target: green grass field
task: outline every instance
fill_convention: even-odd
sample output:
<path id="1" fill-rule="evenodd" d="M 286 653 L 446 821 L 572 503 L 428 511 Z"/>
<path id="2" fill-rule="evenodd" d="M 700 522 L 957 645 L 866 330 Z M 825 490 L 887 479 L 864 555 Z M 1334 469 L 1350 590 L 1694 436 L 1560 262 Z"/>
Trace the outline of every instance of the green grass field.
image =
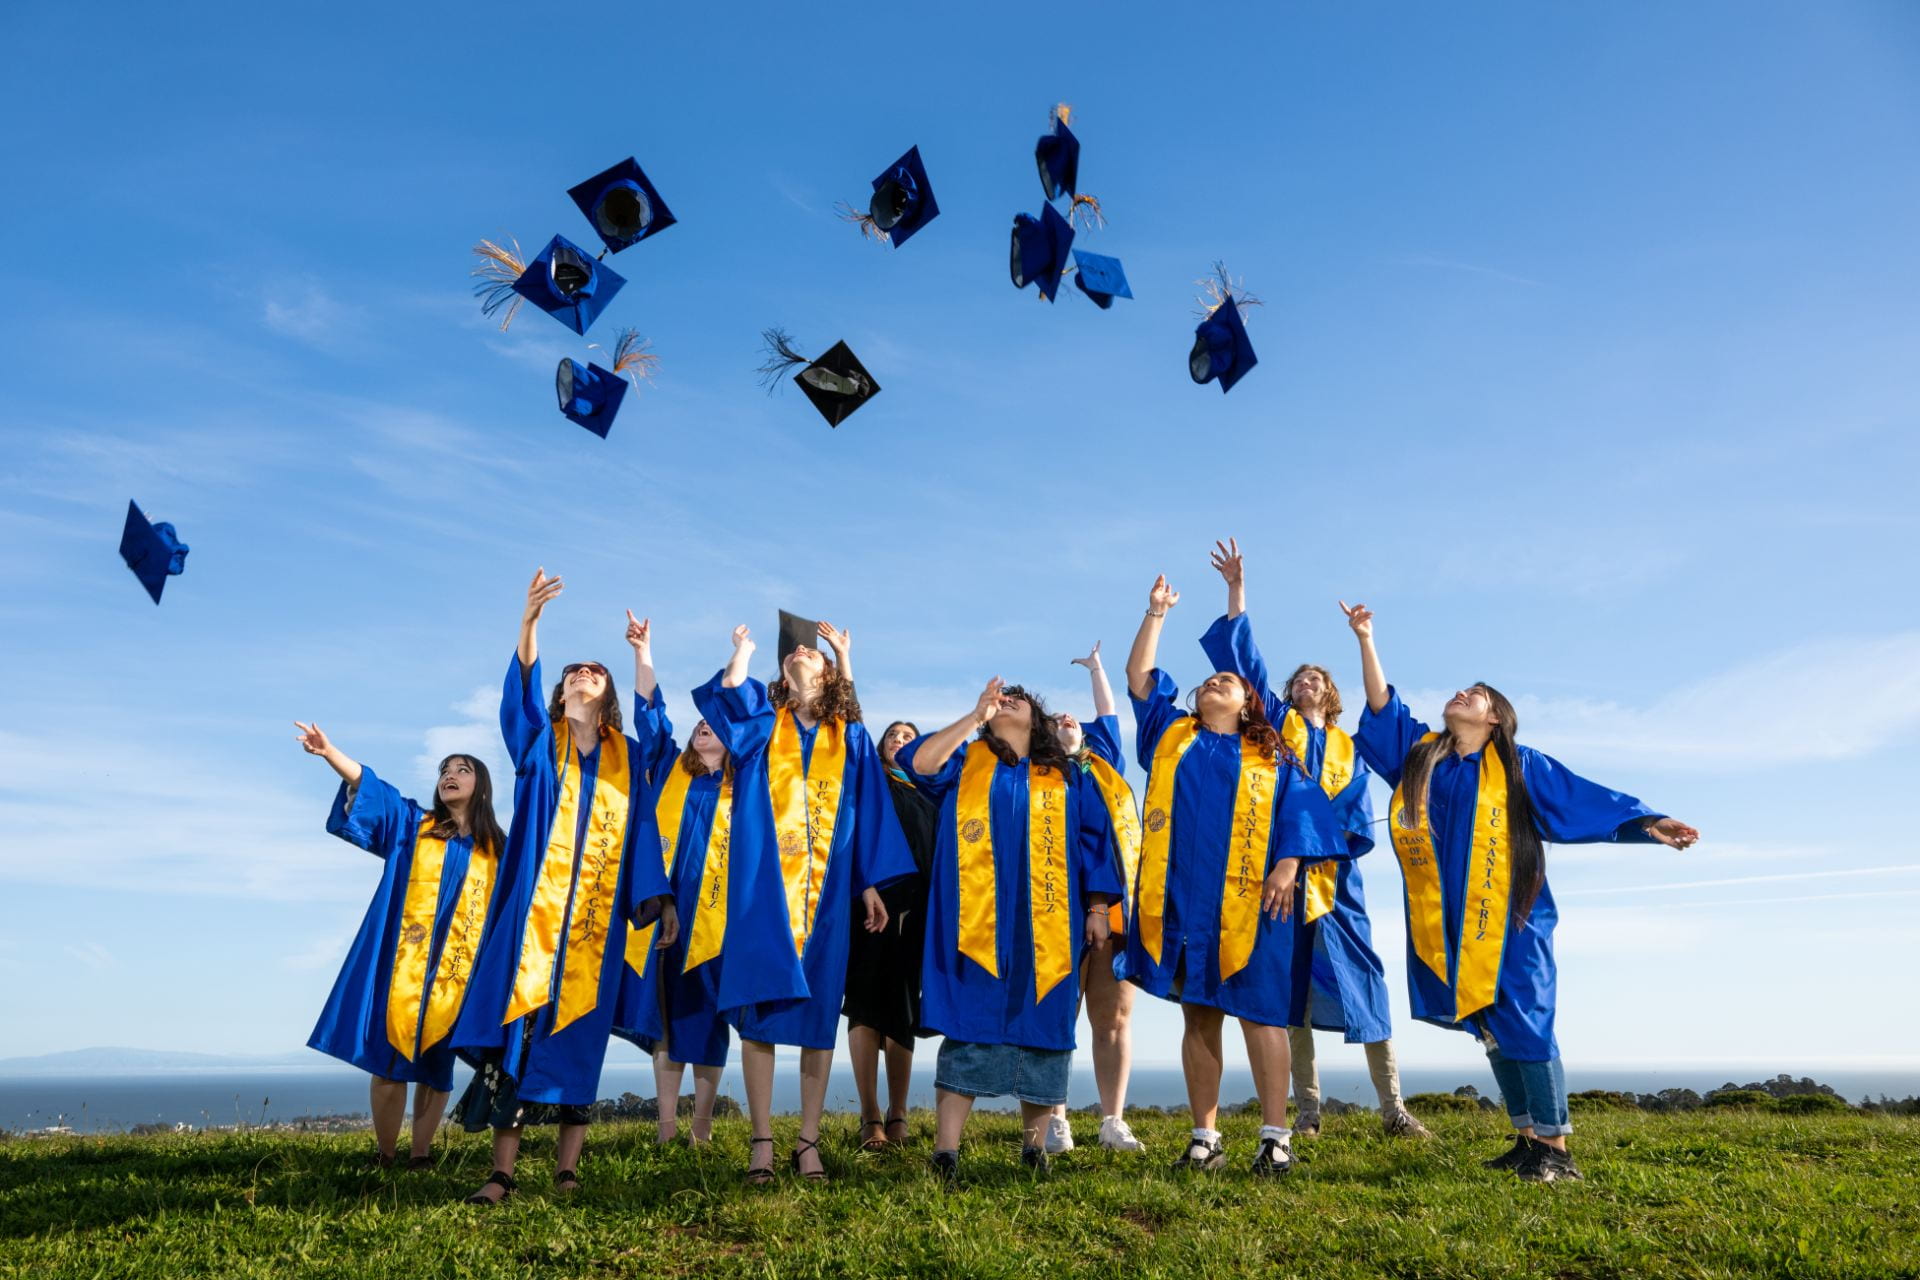
<path id="1" fill-rule="evenodd" d="M 1386 1140 L 1371 1113 L 1329 1118 L 1323 1138 L 1296 1143 L 1304 1162 L 1289 1179 L 1267 1184 L 1247 1176 L 1256 1121 L 1228 1119 L 1229 1172 L 1187 1177 L 1167 1171 L 1186 1130 L 1176 1118 L 1140 1117 L 1144 1158 L 1082 1147 L 1036 1178 L 1018 1164 L 1018 1124 L 1004 1114 L 975 1116 L 958 1190 L 944 1190 L 924 1172 L 932 1121 L 917 1113 L 912 1147 L 878 1156 L 854 1153 L 852 1120 L 831 1117 L 824 1142 L 834 1182 L 815 1187 L 787 1174 L 765 1191 L 741 1186 L 747 1134 L 743 1120 L 721 1121 L 713 1148 L 657 1147 L 646 1124 L 597 1126 L 581 1169 L 587 1185 L 570 1199 L 551 1192 L 551 1134 L 529 1140 L 515 1199 L 492 1211 L 457 1203 L 489 1170 L 484 1138 L 450 1136 L 432 1173 L 379 1172 L 370 1167 L 371 1137 L 263 1133 L 0 1141 L 0 1276 L 95 1277 L 207 1275 L 367 1277 L 566 1276 L 1061 1276 L 1578 1277 L 1920 1276 L 1920 1118 L 1704 1111 L 1677 1115 L 1607 1112 L 1578 1116 L 1575 1149 L 1588 1181 L 1542 1187 L 1483 1170 L 1478 1161 L 1505 1148 L 1504 1118 L 1479 1114 L 1432 1115 L 1432 1144 Z M 796 1121 L 777 1123 L 783 1160 Z"/>

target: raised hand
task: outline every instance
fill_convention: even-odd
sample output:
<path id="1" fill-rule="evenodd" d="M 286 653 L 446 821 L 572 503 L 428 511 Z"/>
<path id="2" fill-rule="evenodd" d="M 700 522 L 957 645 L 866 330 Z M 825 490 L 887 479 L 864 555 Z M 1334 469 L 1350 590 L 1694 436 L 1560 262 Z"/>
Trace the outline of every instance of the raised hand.
<path id="1" fill-rule="evenodd" d="M 324 756 L 332 746 L 327 736 L 316 723 L 306 724 L 295 720 L 296 728 L 300 730 L 295 739 L 308 754 Z"/>
<path id="2" fill-rule="evenodd" d="M 1155 582 L 1150 590 L 1149 605 L 1149 613 L 1162 614 L 1179 603 L 1180 593 L 1170 587 L 1164 575 L 1157 575 Z"/>
<path id="3" fill-rule="evenodd" d="M 1698 841 L 1700 834 L 1697 829 L 1674 818 L 1665 817 L 1644 822 L 1643 829 L 1655 840 L 1677 850 L 1685 850 Z"/>
<path id="4" fill-rule="evenodd" d="M 1091 671 L 1102 669 L 1103 664 L 1100 657 L 1101 643 L 1096 641 L 1091 650 L 1085 657 L 1070 660 L 1070 665 L 1079 665 Z"/>
<path id="5" fill-rule="evenodd" d="M 317 723 L 305 724 L 296 720 L 296 740 L 307 753 L 321 757 L 350 786 L 357 786 L 361 777 L 361 766 L 334 746 Z"/>
<path id="6" fill-rule="evenodd" d="M 1348 624 L 1358 638 L 1365 640 L 1372 638 L 1373 621 L 1374 613 L 1366 606 L 1360 603 L 1350 607 L 1340 600 L 1339 605 L 1346 617 Z"/>
<path id="7" fill-rule="evenodd" d="M 983 726 L 994 718 L 1001 709 L 1000 701 L 1004 684 L 1002 677 L 996 676 L 989 680 L 982 693 L 977 700 L 973 712 L 973 719 L 978 725 Z"/>
<path id="8" fill-rule="evenodd" d="M 1224 544 L 1216 541 L 1215 550 L 1210 553 L 1210 563 L 1221 575 L 1230 588 L 1242 585 L 1244 572 L 1243 557 L 1237 546 L 1237 539 L 1231 538 Z"/>
<path id="9" fill-rule="evenodd" d="M 629 608 L 627 615 L 626 641 L 640 655 L 644 657 L 650 653 L 650 619 L 637 619 Z"/>
<path id="10" fill-rule="evenodd" d="M 1268 918 L 1284 920 L 1290 918 L 1302 859 L 1296 858 L 1281 858 L 1263 882 L 1261 908 Z"/>
<path id="11" fill-rule="evenodd" d="M 843 664 L 850 651 L 851 636 L 849 631 L 838 630 L 830 622 L 820 621 L 817 625 L 817 635 L 830 646 Z"/>
<path id="12" fill-rule="evenodd" d="M 564 584 L 558 576 L 547 578 L 543 568 L 538 568 L 529 585 L 527 593 L 524 620 L 529 623 L 537 621 L 548 604 L 564 590 Z"/>
<path id="13" fill-rule="evenodd" d="M 745 623 L 735 627 L 730 635 L 735 652 L 743 650 L 751 654 L 757 647 L 750 638 L 750 629 Z"/>

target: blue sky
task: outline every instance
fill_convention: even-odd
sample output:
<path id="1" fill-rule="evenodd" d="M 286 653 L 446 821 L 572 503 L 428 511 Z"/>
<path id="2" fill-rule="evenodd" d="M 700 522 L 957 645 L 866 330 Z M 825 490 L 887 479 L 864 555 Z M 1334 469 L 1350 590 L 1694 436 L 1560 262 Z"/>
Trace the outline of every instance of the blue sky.
<path id="1" fill-rule="evenodd" d="M 1549 866 L 1563 908 L 1560 1036 L 1570 1062 L 1920 1063 L 1920 1024 L 1888 1007 L 1920 941 L 1920 853 L 1901 814 L 1920 725 L 1916 391 L 1920 334 L 1920 12 L 1905 4 L 1218 5 L 1192 25 L 1143 4 L 1058 14 L 1002 4 L 932 15 L 851 7 L 591 10 L 544 18 L 531 8 L 107 11 L 27 1 L 1 16 L 0 159 L 13 319 L 0 352 L 0 627 L 12 677 L 0 692 L 0 1021 L 12 1054 L 103 1044 L 270 1053 L 302 1044 L 374 883 L 376 867 L 322 832 L 332 775 L 293 746 L 290 720 L 317 718 L 345 749 L 411 789 L 455 746 L 500 756 L 493 711 L 527 577 L 538 563 L 568 579 L 542 647 L 610 661 L 628 688 L 623 609 L 654 618 L 660 672 L 681 720 L 739 620 L 768 638 L 782 605 L 849 626 L 869 716 L 941 722 L 996 672 L 1089 710 L 1073 657 L 1101 638 L 1117 672 L 1156 571 L 1188 593 L 1167 631 L 1166 664 L 1185 685 L 1205 672 L 1195 640 L 1223 603 L 1205 549 L 1230 533 L 1246 547 L 1257 631 L 1274 663 L 1325 662 L 1359 705 L 1357 661 L 1334 600 L 1372 603 L 1390 675 L 1430 715 L 1445 690 L 1484 677 L 1518 698 L 1524 740 L 1703 829 L 1697 850 L 1555 849 Z M 602 443 L 554 413 L 551 367 L 585 342 L 530 311 L 501 335 L 468 295 L 468 247 L 480 237 L 589 238 L 564 189 L 629 153 L 639 156 L 681 223 L 614 261 L 630 282 L 591 337 L 638 326 L 663 362 Z M 1071 289 L 1051 308 L 1006 280 L 1010 215 L 1041 206 L 1030 147 L 1059 100 L 1075 104 L 1083 174 L 1111 221 L 1081 244 L 1124 259 L 1136 298 L 1101 314 Z M 791 389 L 769 399 L 754 382 L 759 331 L 780 324 L 813 350 L 847 339 L 885 391 L 835 432 Z M 1249 322 L 1261 363 L 1229 397 L 1186 380 L 1193 284 L 1219 258 L 1265 301 Z M 921 146 L 943 214 L 899 252 L 865 242 L 831 212 L 911 143 Z M 113 553 L 130 496 L 193 546 L 156 610 Z M 1376 931 L 1405 1016 L 1397 870 L 1368 859 Z M 1468 1039 L 1401 1022 L 1405 1061 L 1472 1062 Z M 1136 1056 L 1175 1060 L 1177 1017 L 1143 1000 Z"/>

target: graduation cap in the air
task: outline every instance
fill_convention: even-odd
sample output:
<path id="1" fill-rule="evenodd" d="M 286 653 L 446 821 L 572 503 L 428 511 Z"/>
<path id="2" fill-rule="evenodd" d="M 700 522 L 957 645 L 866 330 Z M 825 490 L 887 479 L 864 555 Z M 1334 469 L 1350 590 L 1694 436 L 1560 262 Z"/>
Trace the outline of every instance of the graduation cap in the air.
<path id="1" fill-rule="evenodd" d="M 873 193 L 867 213 L 863 214 L 847 205 L 842 206 L 841 216 L 859 226 L 864 234 L 887 241 L 897 248 L 940 213 L 916 144 L 872 181 Z"/>
<path id="2" fill-rule="evenodd" d="M 1049 132 L 1038 139 L 1035 149 L 1035 158 L 1041 184 L 1047 200 L 1052 201 L 1076 193 L 1080 144 L 1068 125 L 1072 108 L 1064 103 L 1051 108 Z"/>
<path id="3" fill-rule="evenodd" d="M 791 369 L 800 368 L 793 380 L 830 425 L 835 427 L 882 389 L 842 340 L 817 359 L 808 358 L 794 347 L 791 335 L 777 327 L 762 331 L 767 360 L 756 370 L 770 393 L 777 387 L 782 376 Z"/>
<path id="4" fill-rule="evenodd" d="M 617 253 L 674 224 L 676 220 L 634 158 L 629 157 L 603 172 L 571 188 L 568 193 L 592 225 L 609 251 Z"/>
<path id="5" fill-rule="evenodd" d="M 1044 205 L 1039 219 L 1024 213 L 1015 215 L 1011 237 L 1010 270 L 1013 285 L 1023 289 L 1030 283 L 1036 284 L 1041 295 L 1051 303 L 1066 268 L 1074 231 L 1067 221 L 1050 205 Z"/>
<path id="6" fill-rule="evenodd" d="M 522 300 L 529 301 L 582 336 L 624 285 L 626 280 L 564 237 L 556 235 L 533 261 L 524 263 L 516 240 L 509 248 L 492 241 L 482 241 L 474 250 L 480 261 L 471 273 L 481 281 L 474 288 L 488 316 L 504 306 L 508 309 L 500 328 L 507 329 Z"/>
<path id="7" fill-rule="evenodd" d="M 652 377 L 658 360 L 635 329 L 620 331 L 615 347 L 612 368 L 608 369 L 591 362 L 584 364 L 567 357 L 560 361 L 556 374 L 556 390 L 560 411 L 571 421 L 605 439 L 627 391 L 629 378 Z"/>
<path id="8" fill-rule="evenodd" d="M 134 502 L 130 501 L 120 546 L 120 554 L 157 606 L 160 602 L 167 576 L 182 574 L 189 547 L 179 541 L 173 526 L 166 522 L 150 523 Z"/>
<path id="9" fill-rule="evenodd" d="M 1133 298 L 1120 261 L 1115 258 L 1074 249 L 1073 256 L 1076 265 L 1074 278 L 1076 286 L 1101 309 L 1109 309 L 1115 298 Z"/>
<path id="10" fill-rule="evenodd" d="M 1214 277 L 1200 281 L 1206 291 L 1198 300 L 1202 306 L 1202 315 L 1189 358 L 1190 374 L 1194 382 L 1200 384 L 1217 381 L 1224 395 L 1258 362 L 1241 317 L 1241 306 L 1260 305 L 1260 300 L 1241 289 L 1238 304 L 1235 298 L 1235 285 L 1221 265 L 1216 264 Z"/>
<path id="11" fill-rule="evenodd" d="M 784 610 L 779 610 L 779 630 L 777 646 L 777 661 L 782 670 L 789 655 L 796 649 L 802 647 L 821 648 L 817 621 Z"/>

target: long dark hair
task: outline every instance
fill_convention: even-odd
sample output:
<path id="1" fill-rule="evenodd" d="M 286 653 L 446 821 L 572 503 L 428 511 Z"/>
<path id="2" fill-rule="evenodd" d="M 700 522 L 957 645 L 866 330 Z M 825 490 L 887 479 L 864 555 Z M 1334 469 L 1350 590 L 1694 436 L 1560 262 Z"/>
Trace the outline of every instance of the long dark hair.
<path id="1" fill-rule="evenodd" d="M 618 732 L 622 730 L 623 724 L 618 694 L 611 672 L 603 667 L 606 689 L 594 707 L 601 726 Z M 551 722 L 557 724 L 565 717 L 565 699 L 564 695 L 565 675 L 553 687 L 548 709 Z"/>
<path id="2" fill-rule="evenodd" d="M 1003 696 L 1024 698 L 1030 707 L 1030 735 L 1029 760 L 1032 766 L 1056 769 L 1063 777 L 1071 777 L 1076 764 L 1059 743 L 1052 716 L 1039 696 L 1019 684 L 1003 687 Z M 1012 748 L 992 732 L 993 721 L 989 721 L 980 731 L 978 739 L 987 744 L 1001 764 L 1011 766 L 1018 765 L 1019 758 Z"/>
<path id="3" fill-rule="evenodd" d="M 853 723 L 862 721 L 862 712 L 852 682 L 844 677 L 832 660 L 824 663 L 811 714 L 817 720 L 837 719 L 844 723 Z M 792 704 L 796 713 L 802 710 L 789 683 L 783 675 L 768 686 L 768 700 L 773 707 L 778 708 Z"/>
<path id="4" fill-rule="evenodd" d="M 1249 681 L 1235 673 L 1223 673 L 1233 675 L 1246 694 L 1236 730 L 1244 740 L 1251 741 L 1268 761 L 1293 761 L 1298 760 L 1282 741 L 1278 732 L 1267 716 L 1263 698 L 1254 689 Z M 1197 701 L 1198 685 L 1188 695 L 1189 707 L 1198 719 Z"/>
<path id="5" fill-rule="evenodd" d="M 703 757 L 698 753 L 693 744 L 693 735 L 689 735 L 687 744 L 678 758 L 678 763 L 685 767 L 690 777 L 697 778 L 712 772 Z M 723 747 L 723 758 L 720 771 L 723 781 L 731 781 L 733 774 L 733 760 L 731 754 Z M 695 724 L 695 734 L 697 734 L 699 726 L 708 723 L 703 719 Z"/>
<path id="6" fill-rule="evenodd" d="M 1515 926 L 1524 926 L 1544 884 L 1544 851 L 1516 747 L 1517 715 L 1512 703 L 1496 689 L 1482 681 L 1468 687 L 1484 693 L 1497 719 L 1488 746 L 1497 752 L 1506 775 L 1506 810 L 1512 862 L 1510 917 Z M 1405 813 L 1392 816 L 1406 826 L 1417 823 L 1427 804 L 1433 764 L 1455 749 L 1457 740 L 1451 730 L 1443 729 L 1433 740 L 1416 743 L 1403 763 L 1400 789 L 1405 801 Z"/>
<path id="7" fill-rule="evenodd" d="M 906 720 L 896 720 L 888 723 L 879 736 L 874 741 L 876 749 L 882 752 L 884 765 L 885 763 L 883 744 L 894 728 L 904 726 L 912 730 L 915 738 L 920 737 L 920 731 L 914 722 Z"/>
<path id="8" fill-rule="evenodd" d="M 468 827 L 473 836 L 475 849 L 498 854 L 504 847 L 505 836 L 497 820 L 493 805 L 493 789 L 489 769 L 480 758 L 464 753 L 451 753 L 442 760 L 436 773 L 436 778 L 454 761 L 465 761 L 472 769 L 475 776 L 474 792 L 467 809 Z M 433 806 L 426 830 L 449 839 L 458 832 L 459 826 L 440 794 L 436 781 Z"/>

